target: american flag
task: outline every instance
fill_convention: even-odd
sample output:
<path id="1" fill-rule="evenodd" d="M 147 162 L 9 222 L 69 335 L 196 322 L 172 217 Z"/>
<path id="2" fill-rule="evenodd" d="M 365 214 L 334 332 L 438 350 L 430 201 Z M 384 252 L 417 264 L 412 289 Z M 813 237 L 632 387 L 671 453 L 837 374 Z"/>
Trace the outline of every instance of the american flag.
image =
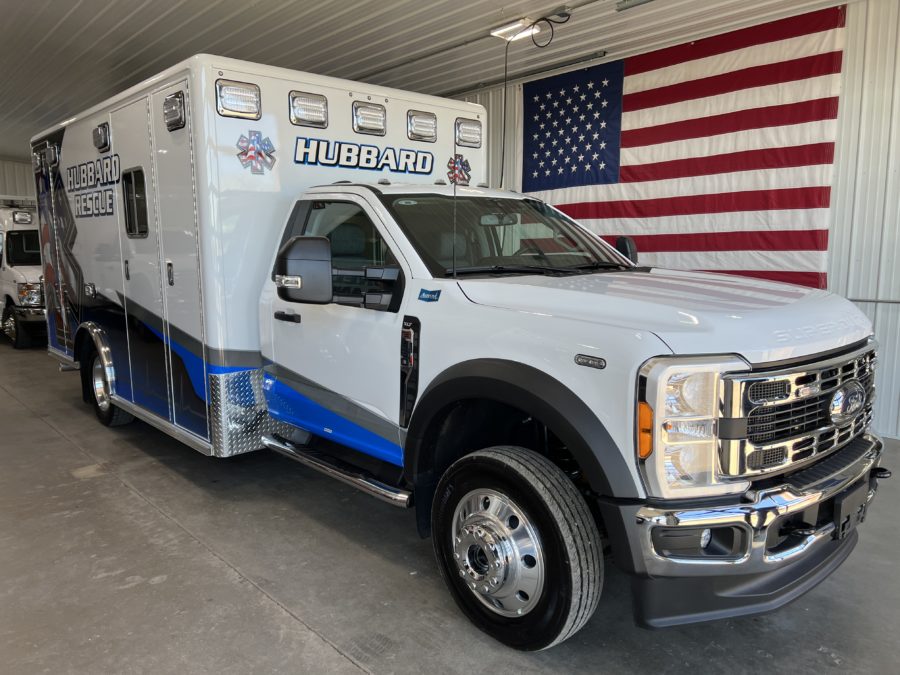
<path id="1" fill-rule="evenodd" d="M 521 146 L 522 190 L 546 200 L 606 237 L 628 234 L 636 240 L 642 264 L 737 274 L 824 288 L 830 216 L 829 207 L 844 37 L 845 7 L 834 7 L 524 84 L 522 89 L 523 141 Z"/>

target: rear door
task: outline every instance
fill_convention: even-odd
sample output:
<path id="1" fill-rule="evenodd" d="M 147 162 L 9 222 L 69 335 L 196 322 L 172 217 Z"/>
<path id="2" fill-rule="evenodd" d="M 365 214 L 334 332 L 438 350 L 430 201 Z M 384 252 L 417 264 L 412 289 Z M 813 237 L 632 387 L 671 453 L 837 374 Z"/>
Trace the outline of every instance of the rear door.
<path id="1" fill-rule="evenodd" d="M 128 345 L 131 368 L 133 402 L 167 421 L 172 419 L 162 289 L 162 267 L 160 257 L 158 223 L 149 126 L 149 99 L 143 98 L 110 113 L 112 148 L 121 166 L 121 180 L 116 195 L 120 243 L 122 251 Z"/>

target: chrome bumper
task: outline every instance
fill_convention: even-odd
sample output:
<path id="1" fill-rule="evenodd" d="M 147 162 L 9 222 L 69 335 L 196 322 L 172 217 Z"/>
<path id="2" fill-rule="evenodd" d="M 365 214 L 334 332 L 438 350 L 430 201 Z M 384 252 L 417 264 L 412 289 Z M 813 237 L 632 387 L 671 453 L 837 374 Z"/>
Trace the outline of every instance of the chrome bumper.
<path id="1" fill-rule="evenodd" d="M 14 306 L 12 312 L 21 319 L 28 322 L 32 322 L 45 321 L 46 311 L 43 307 L 32 307 Z"/>
<path id="2" fill-rule="evenodd" d="M 806 533 L 789 547 L 772 552 L 766 548 L 771 528 L 780 528 L 785 518 L 817 506 L 870 475 L 879 463 L 883 446 L 881 440 L 865 434 L 853 442 L 858 444 L 853 461 L 843 466 L 828 466 L 828 458 L 810 468 L 810 477 L 807 481 L 789 480 L 776 487 L 745 493 L 744 502 L 725 506 L 679 509 L 644 506 L 635 513 L 646 573 L 651 577 L 695 577 L 726 574 L 745 575 L 774 571 L 816 550 L 834 538 L 836 525 L 828 523 Z M 657 527 L 695 529 L 700 528 L 733 527 L 743 532 L 744 552 L 738 557 L 673 557 L 660 554 L 654 545 L 652 533 Z M 875 493 L 873 480 L 869 489 L 866 504 L 870 503 Z"/>

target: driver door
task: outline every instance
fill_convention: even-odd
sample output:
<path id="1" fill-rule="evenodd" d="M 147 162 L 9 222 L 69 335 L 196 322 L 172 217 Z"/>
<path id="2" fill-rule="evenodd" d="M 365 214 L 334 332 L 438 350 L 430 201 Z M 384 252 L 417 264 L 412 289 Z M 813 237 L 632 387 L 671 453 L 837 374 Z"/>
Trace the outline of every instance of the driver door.
<path id="1" fill-rule="evenodd" d="M 300 235 L 327 237 L 331 241 L 334 297 L 332 303 L 320 305 L 289 302 L 272 293 L 261 305 L 261 324 L 269 326 L 272 361 L 266 368 L 266 394 L 271 414 L 276 418 L 395 465 L 403 466 L 399 429 L 400 407 L 402 304 L 404 275 L 408 276 L 391 249 L 382 223 L 361 198 L 348 195 L 298 203 L 284 240 Z M 399 267 L 401 276 L 395 282 L 366 279 L 366 268 Z M 378 306 L 365 303 L 366 293 L 381 292 L 385 301 Z"/>

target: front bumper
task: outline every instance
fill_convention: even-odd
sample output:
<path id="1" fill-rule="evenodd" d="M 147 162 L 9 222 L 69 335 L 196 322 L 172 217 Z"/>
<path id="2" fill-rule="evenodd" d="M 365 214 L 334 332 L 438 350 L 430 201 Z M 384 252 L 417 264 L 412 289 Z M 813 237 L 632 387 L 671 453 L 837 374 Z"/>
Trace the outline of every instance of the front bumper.
<path id="1" fill-rule="evenodd" d="M 877 488 L 876 471 L 882 454 L 882 442 L 876 438 L 865 434 L 825 459 L 785 478 L 778 484 L 747 492 L 740 503 L 691 505 L 680 508 L 660 504 L 600 505 L 615 547 L 618 538 L 617 562 L 633 575 L 635 617 L 640 626 L 659 627 L 769 611 L 783 605 L 817 585 L 844 561 L 858 541 L 855 525 L 863 520 Z M 665 543 L 709 529 L 712 533 L 725 533 L 728 545 L 708 547 L 710 551 L 666 547 Z M 624 543 L 629 553 L 620 554 Z"/>
<path id="2" fill-rule="evenodd" d="M 27 323 L 42 323 L 46 321 L 46 310 L 42 307 L 34 307 L 14 306 L 12 311 L 21 320 Z"/>

